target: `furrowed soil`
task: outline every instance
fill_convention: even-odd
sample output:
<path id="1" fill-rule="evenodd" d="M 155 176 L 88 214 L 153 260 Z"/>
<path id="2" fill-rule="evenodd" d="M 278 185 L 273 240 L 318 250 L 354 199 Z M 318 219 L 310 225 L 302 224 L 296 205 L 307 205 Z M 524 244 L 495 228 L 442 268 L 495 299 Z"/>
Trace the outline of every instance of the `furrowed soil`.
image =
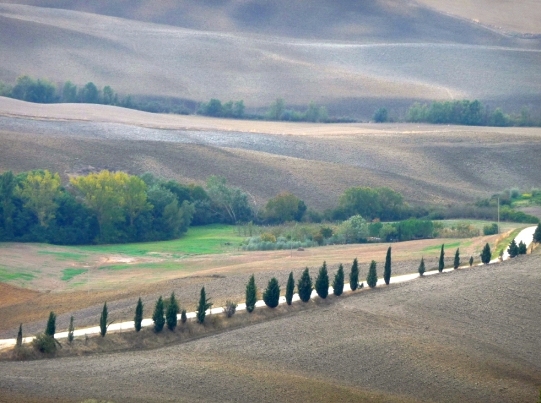
<path id="1" fill-rule="evenodd" d="M 541 382 L 541 353 L 538 345 L 541 328 L 539 285 L 541 281 L 541 255 L 531 255 L 492 265 L 459 270 L 387 287 L 381 287 L 323 301 L 316 299 L 297 311 L 292 311 L 268 321 L 160 349 L 24 362 L 0 362 L 0 401 L 55 401 L 78 402 L 92 398 L 116 402 L 191 401 L 219 402 L 228 401 L 298 401 L 473 402 L 535 402 Z"/>

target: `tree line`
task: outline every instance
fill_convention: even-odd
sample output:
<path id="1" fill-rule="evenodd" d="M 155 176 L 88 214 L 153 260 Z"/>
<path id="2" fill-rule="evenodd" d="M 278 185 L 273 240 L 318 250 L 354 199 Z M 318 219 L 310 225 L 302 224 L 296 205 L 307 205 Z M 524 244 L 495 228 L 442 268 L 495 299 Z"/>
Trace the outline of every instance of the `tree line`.
<path id="1" fill-rule="evenodd" d="M 435 101 L 431 103 L 414 103 L 407 111 L 404 119 L 406 122 L 419 123 L 444 124 L 451 124 L 477 126 L 495 126 L 499 127 L 514 126 L 541 126 L 541 120 L 533 118 L 530 111 L 527 107 L 523 107 L 519 114 L 507 114 L 500 107 L 490 111 L 489 106 L 484 106 L 480 101 L 476 100 L 472 101 L 468 100 L 457 100 L 453 101 Z M 373 120 L 377 123 L 382 123 L 392 121 L 387 108 L 380 108 L 373 114 Z"/>
<path id="2" fill-rule="evenodd" d="M 311 277 L 307 266 L 296 283 L 293 272 L 289 274 L 285 289 L 285 301 L 287 305 L 292 305 L 296 287 L 299 300 L 306 304 L 311 298 L 314 289 L 320 299 L 327 299 L 329 292 L 330 280 L 326 262 L 324 261 L 315 279 Z M 161 295 L 155 304 L 152 316 L 154 333 L 161 333 L 165 327 L 173 333 L 180 322 L 183 326 L 187 321 L 187 311 L 179 306 L 174 291 L 166 300 Z M 273 309 L 280 304 L 281 288 L 278 280 L 275 276 L 269 280 L 266 289 L 260 294 L 255 282 L 255 275 L 252 273 L 245 287 L 245 304 L 248 315 L 255 311 L 257 299 L 261 295 L 266 307 Z M 54 353 L 59 342 L 54 339 L 56 328 L 56 316 L 55 312 L 50 312 L 46 327 L 45 332 L 36 336 L 33 342 L 33 347 L 40 352 L 48 354 Z M 203 286 L 200 291 L 200 295 L 195 316 L 197 323 L 204 325 L 207 314 L 213 305 L 210 301 Z M 364 282 L 360 280 L 359 262 L 356 257 L 352 262 L 348 278 L 349 285 L 352 292 L 364 288 Z M 343 264 L 340 263 L 332 281 L 332 292 L 337 298 L 343 294 L 346 279 Z M 386 254 L 383 273 L 383 280 L 386 285 L 390 284 L 392 276 L 392 247 L 389 246 Z M 377 263 L 373 259 L 369 265 L 365 282 L 369 288 L 375 288 L 378 282 Z M 144 315 L 144 305 L 140 297 L 135 307 L 134 324 L 134 331 L 140 332 Z M 109 320 L 107 302 L 105 302 L 100 317 L 100 336 L 105 337 L 108 327 L 113 322 Z M 514 238 L 508 248 L 511 259 L 521 254 L 526 254 L 526 245 L 521 242 L 517 245 Z M 238 303 L 228 300 L 223 308 L 223 312 L 228 319 L 235 314 Z M 480 255 L 481 262 L 486 265 L 491 261 L 491 248 L 487 242 Z M 442 273 L 445 268 L 445 245 L 442 243 L 438 261 L 438 272 Z M 68 331 L 68 344 L 72 343 L 74 339 L 74 317 L 71 315 Z M 455 252 L 452 266 L 456 271 L 461 265 L 460 251 L 458 247 Z M 16 349 L 20 349 L 23 345 L 22 324 L 20 324 L 16 340 Z M 533 237 L 534 242 L 541 243 L 541 224 L 538 224 Z M 419 276 L 423 277 L 426 271 L 426 264 L 422 256 L 418 269 Z M 472 255 L 468 261 L 470 267 L 475 263 Z"/>

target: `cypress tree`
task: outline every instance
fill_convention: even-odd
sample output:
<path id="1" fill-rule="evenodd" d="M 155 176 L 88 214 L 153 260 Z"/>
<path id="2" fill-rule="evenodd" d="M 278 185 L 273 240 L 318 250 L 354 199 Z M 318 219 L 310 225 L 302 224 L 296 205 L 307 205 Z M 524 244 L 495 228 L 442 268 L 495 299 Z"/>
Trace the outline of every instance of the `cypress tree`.
<path id="1" fill-rule="evenodd" d="M 481 260 L 483 264 L 487 264 L 490 262 L 491 256 L 491 251 L 490 247 L 488 243 L 486 243 L 486 244 L 482 251 L 481 256 Z"/>
<path id="2" fill-rule="evenodd" d="M 270 279 L 270 280 L 266 289 L 263 294 L 263 299 L 265 303 L 269 308 L 273 308 L 277 307 L 279 303 L 280 291 L 280 287 L 277 279 L 274 277 Z"/>
<path id="3" fill-rule="evenodd" d="M 537 243 L 541 243 L 541 223 L 539 223 L 534 233 L 533 237 L 533 241 Z"/>
<path id="4" fill-rule="evenodd" d="M 212 305 L 206 297 L 205 287 L 202 287 L 200 294 L 200 301 L 199 299 L 198 309 L 196 313 L 198 323 L 203 324 L 205 319 L 206 314 L 206 310 L 210 309 Z"/>
<path id="5" fill-rule="evenodd" d="M 143 317 L 143 304 L 141 298 L 139 297 L 136 307 L 134 319 L 134 327 L 136 332 L 138 332 L 141 330 Z"/>
<path id="6" fill-rule="evenodd" d="M 459 249 L 458 247 L 455 253 L 453 268 L 454 266 L 454 269 L 458 269 L 458 268 L 460 264 L 460 254 Z"/>
<path id="7" fill-rule="evenodd" d="M 423 276 L 426 270 L 425 269 L 424 257 L 422 257 L 420 264 L 418 268 L 418 273 L 419 271 L 420 276 Z"/>
<path id="8" fill-rule="evenodd" d="M 384 280 L 387 286 L 388 284 L 389 286 L 391 275 L 391 247 L 389 246 L 386 257 L 385 265 L 384 270 Z"/>
<path id="9" fill-rule="evenodd" d="M 513 258 L 517 256 L 519 251 L 518 247 L 516 243 L 515 239 L 513 239 L 509 246 L 507 250 L 508 253 L 510 258 Z"/>
<path id="10" fill-rule="evenodd" d="M 370 265 L 366 280 L 367 284 L 370 288 L 372 288 L 376 287 L 378 278 L 377 279 L 376 263 L 373 259 Z"/>
<path id="11" fill-rule="evenodd" d="M 286 296 L 285 294 L 286 302 L 289 306 L 290 305 L 292 304 L 292 300 L 294 292 L 294 288 L 295 286 L 294 281 L 293 272 L 290 272 L 290 273 L 286 287 Z"/>
<path id="12" fill-rule="evenodd" d="M 257 301 L 257 288 L 255 282 L 255 278 L 253 274 L 252 274 L 246 286 L 246 309 L 250 314 L 255 309 L 255 305 Z"/>
<path id="13" fill-rule="evenodd" d="M 70 345 L 73 341 L 74 339 L 74 318 L 75 317 L 71 316 L 68 330 L 68 341 Z"/>
<path id="14" fill-rule="evenodd" d="M 343 266 L 344 265 L 340 264 L 338 270 L 335 275 L 333 283 L 333 291 L 334 295 L 339 296 L 343 293 L 344 283 L 344 273 Z"/>
<path id="15" fill-rule="evenodd" d="M 45 334 L 47 336 L 54 337 L 56 329 L 56 315 L 51 310 L 46 327 Z"/>
<path id="16" fill-rule="evenodd" d="M 312 281 L 309 274 L 309 270 L 307 267 L 303 272 L 300 279 L 299 280 L 297 286 L 300 299 L 304 302 L 308 302 L 310 299 L 312 291 Z"/>
<path id="17" fill-rule="evenodd" d="M 527 248 L 526 244 L 522 241 L 521 240 L 518 246 L 518 254 L 520 255 L 524 254 L 524 256 L 527 252 Z"/>
<path id="18" fill-rule="evenodd" d="M 166 311 L 166 324 L 168 329 L 172 331 L 174 331 L 177 325 L 177 316 L 179 311 L 179 307 L 175 297 L 175 295 L 173 291 L 170 298 L 169 304 Z"/>
<path id="19" fill-rule="evenodd" d="M 355 258 L 352 265 L 350 275 L 349 277 L 351 290 L 354 291 L 358 288 L 359 280 L 359 274 L 358 263 L 357 258 Z"/>
<path id="20" fill-rule="evenodd" d="M 156 333 L 158 333 L 162 331 L 165 324 L 164 313 L 164 305 L 163 301 L 162 296 L 160 296 L 156 303 L 152 318 L 154 323 L 154 329 Z"/>
<path id="21" fill-rule="evenodd" d="M 184 308 L 181 312 L 181 322 L 182 324 L 186 323 L 187 319 L 187 313 L 185 309 Z"/>
<path id="22" fill-rule="evenodd" d="M 22 345 L 23 336 L 22 333 L 22 323 L 21 323 L 19 328 L 16 341 L 16 345 L 17 347 L 21 347 Z"/>
<path id="23" fill-rule="evenodd" d="M 439 260 L 438 270 L 440 273 L 442 272 L 445 266 L 444 255 L 445 255 L 444 250 L 444 245 L 443 243 L 441 248 Z"/>
<path id="24" fill-rule="evenodd" d="M 321 297 L 319 298 L 325 299 L 328 295 L 329 283 L 328 270 L 327 272 L 326 262 L 324 261 L 315 282 L 315 287 L 317 294 Z"/>
<path id="25" fill-rule="evenodd" d="M 104 305 L 100 318 L 100 334 L 103 338 L 104 337 L 107 331 L 107 327 L 108 311 L 106 302 L 105 301 Z"/>
<path id="26" fill-rule="evenodd" d="M 469 266 L 472 267 L 474 260 L 473 256 L 471 256 L 469 260 Z"/>

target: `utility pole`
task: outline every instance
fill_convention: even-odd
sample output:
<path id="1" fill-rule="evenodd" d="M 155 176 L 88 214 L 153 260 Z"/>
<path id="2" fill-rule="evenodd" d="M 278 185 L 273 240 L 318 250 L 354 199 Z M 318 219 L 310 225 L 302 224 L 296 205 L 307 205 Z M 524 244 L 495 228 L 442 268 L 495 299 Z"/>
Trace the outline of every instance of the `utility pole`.
<path id="1" fill-rule="evenodd" d="M 498 234 L 500 234 L 500 199 L 498 195 L 497 213 L 498 223 Z"/>

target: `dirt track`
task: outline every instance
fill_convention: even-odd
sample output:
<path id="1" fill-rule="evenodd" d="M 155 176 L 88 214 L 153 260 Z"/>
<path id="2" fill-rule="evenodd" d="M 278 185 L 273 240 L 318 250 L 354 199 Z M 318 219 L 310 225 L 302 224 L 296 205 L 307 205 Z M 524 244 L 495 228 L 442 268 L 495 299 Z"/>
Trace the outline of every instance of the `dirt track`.
<path id="1" fill-rule="evenodd" d="M 79 401 L 89 397 L 116 401 L 297 401 L 302 398 L 311 401 L 363 401 L 379 395 L 381 401 L 502 402 L 535 401 L 541 381 L 541 356 L 538 343 L 541 328 L 539 286 L 541 279 L 541 256 L 534 255 L 491 266 L 464 270 L 370 291 L 321 303 L 312 302 L 315 308 L 268 322 L 179 345 L 151 351 L 21 363 L 1 362 L 0 392 L 9 398 L 11 393 Z"/>

